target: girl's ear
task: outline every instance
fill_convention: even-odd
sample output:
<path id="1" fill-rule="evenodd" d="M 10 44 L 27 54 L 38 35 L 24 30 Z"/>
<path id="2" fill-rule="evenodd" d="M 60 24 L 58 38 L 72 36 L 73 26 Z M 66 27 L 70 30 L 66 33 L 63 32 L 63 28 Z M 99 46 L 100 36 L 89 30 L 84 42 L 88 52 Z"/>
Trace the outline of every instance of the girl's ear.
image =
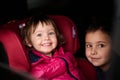
<path id="1" fill-rule="evenodd" d="M 25 42 L 28 47 L 32 47 L 32 45 L 29 40 L 25 39 Z"/>

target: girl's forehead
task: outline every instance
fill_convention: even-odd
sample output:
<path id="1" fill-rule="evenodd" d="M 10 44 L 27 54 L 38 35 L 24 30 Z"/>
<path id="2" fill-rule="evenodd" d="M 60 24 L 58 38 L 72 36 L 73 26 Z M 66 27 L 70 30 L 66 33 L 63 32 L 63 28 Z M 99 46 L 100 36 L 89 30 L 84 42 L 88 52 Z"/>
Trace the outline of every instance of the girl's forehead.
<path id="1" fill-rule="evenodd" d="M 54 29 L 53 25 L 51 24 L 39 24 L 37 25 L 35 30 L 49 30 Z"/>
<path id="2" fill-rule="evenodd" d="M 39 22 L 37 25 L 32 25 L 30 31 L 31 32 L 33 33 L 37 31 L 50 30 L 52 30 L 53 29 L 54 31 L 54 26 L 52 24 L 48 24 Z"/>

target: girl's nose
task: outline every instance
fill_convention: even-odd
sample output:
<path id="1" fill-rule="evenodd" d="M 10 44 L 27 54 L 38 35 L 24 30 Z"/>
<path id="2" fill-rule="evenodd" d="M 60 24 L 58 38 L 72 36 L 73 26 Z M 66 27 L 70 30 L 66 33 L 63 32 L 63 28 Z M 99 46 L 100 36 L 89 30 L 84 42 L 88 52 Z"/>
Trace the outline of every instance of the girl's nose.
<path id="1" fill-rule="evenodd" d="M 49 38 L 50 37 L 46 34 L 45 36 L 44 34 L 44 40 L 48 40 Z"/>

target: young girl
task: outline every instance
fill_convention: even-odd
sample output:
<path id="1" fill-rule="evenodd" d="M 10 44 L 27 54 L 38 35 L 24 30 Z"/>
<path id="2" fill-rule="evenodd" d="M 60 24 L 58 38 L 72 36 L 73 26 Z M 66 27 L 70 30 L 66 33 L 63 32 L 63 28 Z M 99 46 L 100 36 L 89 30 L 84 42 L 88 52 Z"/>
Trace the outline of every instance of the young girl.
<path id="1" fill-rule="evenodd" d="M 106 27 L 102 25 L 93 25 L 89 27 L 88 28 L 86 32 L 85 43 L 86 41 L 86 57 L 90 63 L 92 63 L 96 68 L 97 73 L 99 80 L 109 80 L 108 77 L 111 77 L 107 75 L 111 73 L 110 72 L 111 68 L 110 70 L 111 62 L 111 49 L 112 45 L 111 47 L 112 42 L 111 41 L 110 26 L 108 27 Z"/>
<path id="2" fill-rule="evenodd" d="M 26 45 L 30 48 L 29 52 L 30 60 L 32 65 L 31 74 L 32 75 L 36 78 L 38 79 L 51 80 L 81 80 L 81 76 L 79 76 L 80 74 L 78 73 L 77 64 L 75 59 L 72 53 L 68 52 L 64 52 L 62 46 L 62 45 L 64 42 L 62 35 L 59 32 L 56 25 L 53 20 L 48 17 L 48 16 L 43 15 L 41 16 L 34 16 L 29 19 L 28 20 L 25 27 L 22 30 L 22 35 Z"/>

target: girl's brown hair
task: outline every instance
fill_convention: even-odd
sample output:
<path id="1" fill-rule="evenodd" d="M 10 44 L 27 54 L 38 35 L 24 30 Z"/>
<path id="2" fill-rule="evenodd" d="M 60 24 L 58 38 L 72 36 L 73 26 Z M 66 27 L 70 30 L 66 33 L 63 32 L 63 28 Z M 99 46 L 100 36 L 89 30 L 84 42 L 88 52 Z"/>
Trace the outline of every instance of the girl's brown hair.
<path id="1" fill-rule="evenodd" d="M 45 15 L 36 15 L 38 16 L 33 16 L 28 19 L 25 24 L 25 28 L 24 26 L 21 30 L 21 34 L 23 41 L 25 45 L 27 44 L 26 41 L 27 40 L 31 43 L 30 39 L 31 31 L 33 34 L 36 28 L 40 21 L 43 25 L 44 23 L 47 24 L 52 24 L 55 30 L 58 42 L 58 46 L 60 46 L 64 44 L 65 42 L 62 35 L 61 36 L 60 32 L 57 27 L 53 19 L 52 20 L 49 16 Z"/>

